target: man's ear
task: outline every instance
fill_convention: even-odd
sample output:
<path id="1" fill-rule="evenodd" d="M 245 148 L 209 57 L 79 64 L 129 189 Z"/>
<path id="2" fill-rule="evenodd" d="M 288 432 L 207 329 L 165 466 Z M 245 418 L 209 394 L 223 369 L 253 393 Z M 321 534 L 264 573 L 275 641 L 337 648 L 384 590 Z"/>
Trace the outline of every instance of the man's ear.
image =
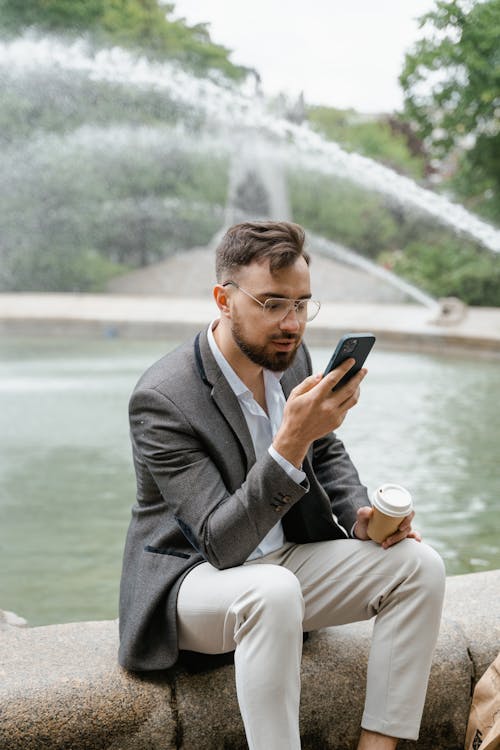
<path id="1" fill-rule="evenodd" d="M 229 317 L 230 315 L 229 299 L 227 291 L 227 287 L 217 283 L 213 290 L 213 296 L 216 304 L 220 311 L 223 316 Z"/>

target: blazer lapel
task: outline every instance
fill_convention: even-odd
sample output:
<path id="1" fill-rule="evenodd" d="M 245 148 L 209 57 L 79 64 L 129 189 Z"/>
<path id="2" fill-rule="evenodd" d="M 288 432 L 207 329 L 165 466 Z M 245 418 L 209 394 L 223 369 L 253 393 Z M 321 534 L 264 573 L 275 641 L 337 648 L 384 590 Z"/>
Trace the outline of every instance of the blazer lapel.
<path id="1" fill-rule="evenodd" d="M 297 374 L 295 373 L 293 364 L 289 369 L 285 371 L 281 379 L 281 383 L 284 394 L 287 400 L 291 391 L 298 383 Z M 308 449 L 304 463 L 309 461 L 312 467 L 313 453 L 313 444 Z"/>
<path id="2" fill-rule="evenodd" d="M 287 399 L 293 387 L 297 384 L 297 380 L 293 373 L 293 366 L 283 373 L 281 380 L 281 385 L 286 399 Z"/>
<path id="3" fill-rule="evenodd" d="M 206 331 L 202 331 L 195 341 L 195 355 L 202 379 L 212 387 L 211 395 L 213 400 L 228 423 L 237 439 L 241 445 L 246 456 L 248 467 L 252 466 L 256 460 L 252 439 L 245 418 L 238 400 L 221 371 L 211 352 Z"/>

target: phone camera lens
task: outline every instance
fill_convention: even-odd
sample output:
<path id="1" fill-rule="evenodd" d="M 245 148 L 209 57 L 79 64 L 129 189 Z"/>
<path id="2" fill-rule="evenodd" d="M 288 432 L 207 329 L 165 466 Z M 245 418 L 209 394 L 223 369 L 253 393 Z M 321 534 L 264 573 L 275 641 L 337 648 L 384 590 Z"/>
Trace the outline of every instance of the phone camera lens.
<path id="1" fill-rule="evenodd" d="M 349 354 L 355 349 L 358 342 L 358 340 L 357 339 L 353 339 L 347 342 L 346 342 L 344 346 L 343 347 L 343 353 L 348 354 Z"/>

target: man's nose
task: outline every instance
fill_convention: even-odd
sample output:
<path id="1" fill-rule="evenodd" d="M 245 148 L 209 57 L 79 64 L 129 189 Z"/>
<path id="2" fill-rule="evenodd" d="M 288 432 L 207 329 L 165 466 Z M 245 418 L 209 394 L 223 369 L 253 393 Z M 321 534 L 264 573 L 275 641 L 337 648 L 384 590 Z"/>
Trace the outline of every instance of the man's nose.
<path id="1" fill-rule="evenodd" d="M 281 320 L 280 325 L 281 330 L 295 332 L 300 329 L 301 323 L 297 315 L 296 307 L 291 307 L 285 317 Z"/>

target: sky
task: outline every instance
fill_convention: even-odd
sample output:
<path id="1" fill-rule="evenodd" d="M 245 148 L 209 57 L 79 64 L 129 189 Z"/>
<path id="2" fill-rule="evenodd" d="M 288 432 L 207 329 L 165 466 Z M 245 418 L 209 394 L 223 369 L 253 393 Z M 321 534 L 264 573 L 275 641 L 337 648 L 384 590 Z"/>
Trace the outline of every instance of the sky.
<path id="1" fill-rule="evenodd" d="M 233 50 L 230 60 L 236 63 L 256 68 L 261 75 L 263 92 L 273 95 L 281 91 L 295 98 L 302 92 L 308 104 L 324 104 L 340 108 L 353 108 L 361 112 L 391 112 L 402 108 L 402 94 L 398 81 L 406 52 L 419 37 L 417 18 L 435 6 L 434 0 L 246 0 L 173 0 L 175 6 L 174 17 L 184 17 L 190 25 L 207 21 L 212 40 Z"/>

